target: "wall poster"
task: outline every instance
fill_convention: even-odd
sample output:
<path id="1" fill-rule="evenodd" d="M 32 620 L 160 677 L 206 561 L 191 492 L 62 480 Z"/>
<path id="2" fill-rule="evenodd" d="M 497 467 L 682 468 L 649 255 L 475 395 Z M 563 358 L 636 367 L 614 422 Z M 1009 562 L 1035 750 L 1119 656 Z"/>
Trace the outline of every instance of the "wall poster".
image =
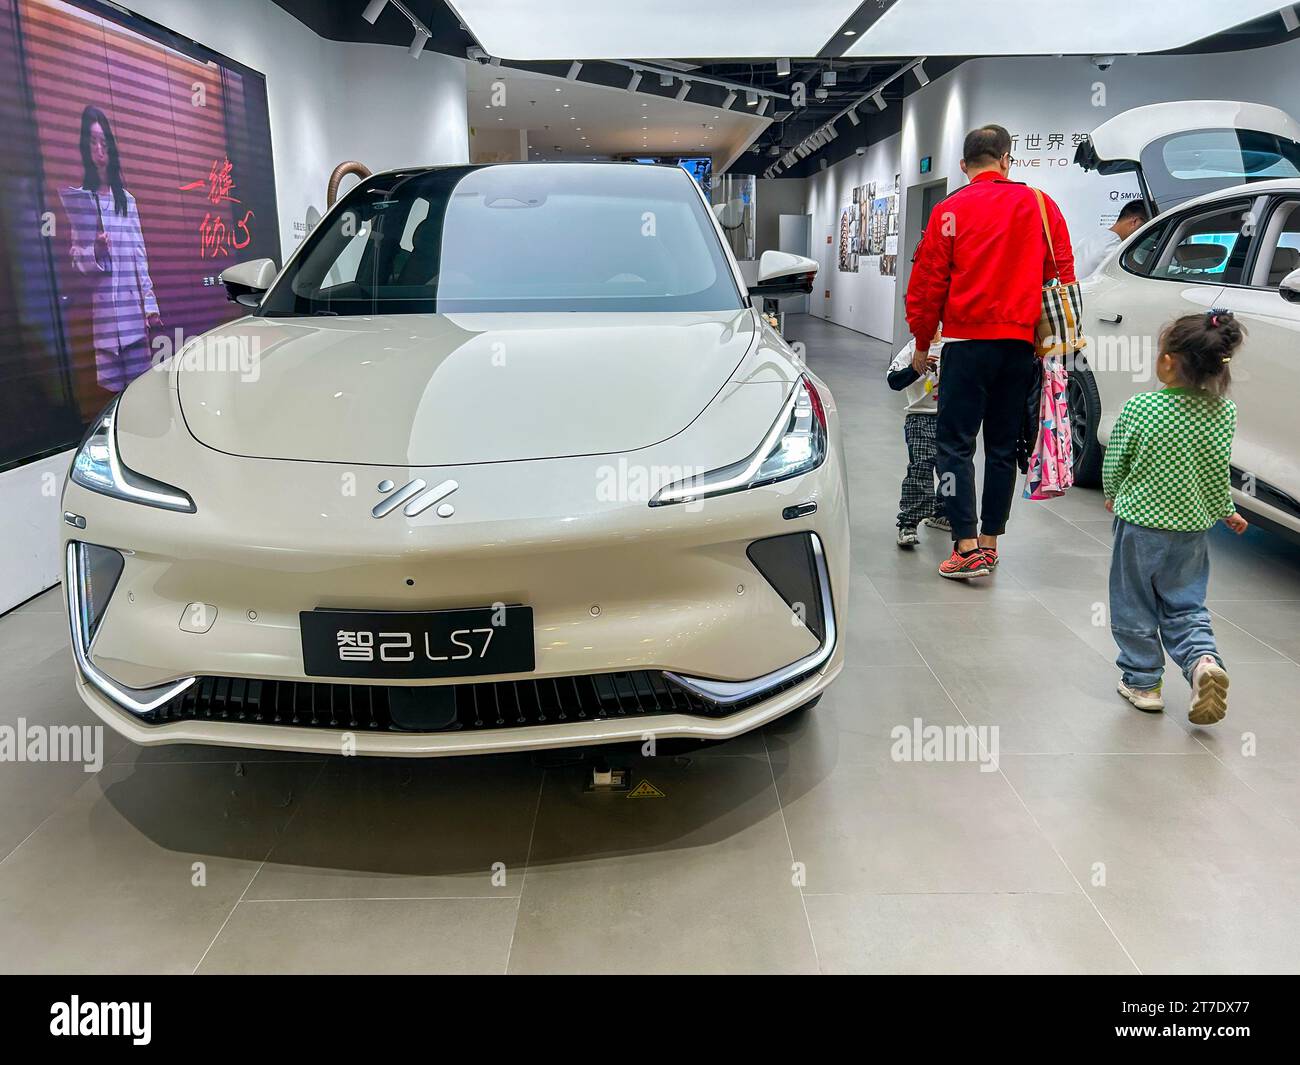
<path id="1" fill-rule="evenodd" d="M 240 314 L 215 279 L 225 266 L 262 256 L 281 260 L 264 76 L 142 18 L 96 0 L 0 0 L 0 112 L 5 116 L 0 158 L 8 193 L 0 202 L 0 469 L 76 444 L 86 424 L 135 377 L 179 348 L 180 343 Z"/>

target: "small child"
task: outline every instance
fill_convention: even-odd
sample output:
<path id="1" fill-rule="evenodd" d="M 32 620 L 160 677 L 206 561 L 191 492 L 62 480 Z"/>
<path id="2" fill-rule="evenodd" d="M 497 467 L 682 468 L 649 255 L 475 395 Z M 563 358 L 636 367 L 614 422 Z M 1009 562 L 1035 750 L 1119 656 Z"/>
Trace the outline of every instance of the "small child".
<path id="1" fill-rule="evenodd" d="M 1160 712 L 1164 707 L 1161 691 L 1165 649 L 1183 672 L 1193 690 L 1188 719 L 1199 726 L 1216 723 L 1226 715 L 1228 678 L 1219 654 L 1205 601 L 1209 574 L 1208 532 L 1220 520 L 1239 535 L 1248 524 L 1235 510 L 1230 491 L 1229 461 L 1237 414 L 1235 404 L 1223 395 L 1230 383 L 1229 364 L 1243 337 L 1243 330 L 1228 310 L 1179 317 L 1162 331 L 1155 370 L 1164 390 L 1138 393 L 1126 403 L 1115 424 L 1105 453 L 1103 475 L 1106 506 L 1115 515 L 1109 589 L 1112 634 L 1119 648 L 1120 694 L 1141 711 Z"/>
<path id="2" fill-rule="evenodd" d="M 910 460 L 902 486 L 899 514 L 897 518 L 897 545 L 909 548 L 918 544 L 917 525 L 923 523 L 936 529 L 951 530 L 944 513 L 942 497 L 937 494 L 935 474 L 938 379 L 938 347 L 932 348 L 929 373 L 921 376 L 912 366 L 914 340 L 897 354 L 887 370 L 887 380 L 891 389 L 906 393 L 904 436 Z"/>

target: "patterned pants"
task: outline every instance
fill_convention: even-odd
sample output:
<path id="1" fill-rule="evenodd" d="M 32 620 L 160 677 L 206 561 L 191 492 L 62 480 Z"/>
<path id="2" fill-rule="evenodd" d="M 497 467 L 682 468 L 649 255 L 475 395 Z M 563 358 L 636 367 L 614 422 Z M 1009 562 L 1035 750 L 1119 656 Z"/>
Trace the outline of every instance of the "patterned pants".
<path id="1" fill-rule="evenodd" d="M 898 527 L 916 527 L 924 517 L 943 516 L 943 499 L 937 494 L 935 472 L 937 415 L 916 413 L 906 415 L 904 426 L 904 437 L 908 449 L 909 461 L 901 492 L 900 509 L 897 520 Z"/>

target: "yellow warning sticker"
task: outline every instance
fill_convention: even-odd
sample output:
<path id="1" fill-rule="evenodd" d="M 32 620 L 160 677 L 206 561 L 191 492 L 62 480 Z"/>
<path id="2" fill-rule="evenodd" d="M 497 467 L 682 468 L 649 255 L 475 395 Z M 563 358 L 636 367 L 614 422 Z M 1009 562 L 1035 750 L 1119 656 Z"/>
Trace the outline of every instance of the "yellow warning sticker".
<path id="1" fill-rule="evenodd" d="M 661 798 L 665 797 L 664 793 L 646 780 L 642 779 L 628 794 L 627 798 Z"/>

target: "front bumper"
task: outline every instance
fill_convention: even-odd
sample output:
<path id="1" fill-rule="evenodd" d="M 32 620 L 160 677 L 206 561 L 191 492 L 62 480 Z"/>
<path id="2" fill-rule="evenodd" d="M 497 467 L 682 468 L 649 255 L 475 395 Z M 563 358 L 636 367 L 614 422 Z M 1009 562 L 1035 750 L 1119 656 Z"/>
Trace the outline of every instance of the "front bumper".
<path id="1" fill-rule="evenodd" d="M 755 727 L 815 697 L 839 670 L 842 652 L 838 633 L 847 585 L 847 521 L 837 455 L 805 478 L 713 501 L 697 512 L 620 504 L 585 513 L 566 499 L 547 507 L 502 489 L 483 498 L 511 500 L 529 519 L 501 513 L 459 523 L 358 521 L 338 530 L 312 524 L 313 536 L 271 521 L 263 532 L 232 535 L 229 508 L 201 506 L 195 515 L 176 515 L 103 498 L 70 484 L 64 506 L 88 519 L 86 529 L 65 529 L 66 601 L 79 689 L 85 702 L 114 729 L 143 745 L 187 742 L 316 752 L 411 756 L 478 753 L 618 742 L 653 736 L 725 739 Z M 378 727 L 305 728 L 236 713 L 174 713 L 209 678 L 338 689 L 346 680 L 304 676 L 298 613 L 315 607 L 422 610 L 477 606 L 498 602 L 524 602 L 534 607 L 537 666 L 532 674 L 481 678 L 484 683 L 522 685 L 540 680 L 652 672 L 707 706 L 705 710 L 600 717 L 420 732 Z M 795 624 L 790 605 L 745 553 L 755 540 L 798 533 L 814 542 L 822 629 Z M 123 571 L 92 635 L 82 588 L 81 543 L 110 546 L 124 555 Z M 286 479 L 302 496 L 338 477 L 338 470 L 304 464 L 303 477 Z M 180 625 L 194 603 L 208 604 L 216 621 L 202 633 Z M 785 520 L 785 508 L 812 498 L 820 504 L 816 516 Z M 389 687 L 448 686 L 469 681 L 382 682 Z M 244 487 L 258 464 L 232 460 L 247 467 Z M 304 509 L 291 499 L 287 514 Z"/>

